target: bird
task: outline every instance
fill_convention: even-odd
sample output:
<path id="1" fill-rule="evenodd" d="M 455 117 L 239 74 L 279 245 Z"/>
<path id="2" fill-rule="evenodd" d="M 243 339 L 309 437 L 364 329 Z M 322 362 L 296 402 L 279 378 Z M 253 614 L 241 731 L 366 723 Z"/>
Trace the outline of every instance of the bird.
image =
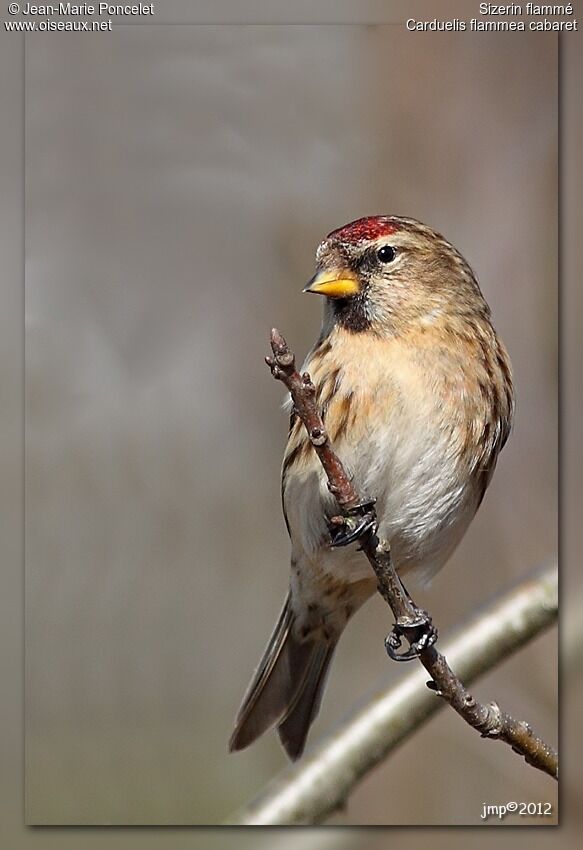
<path id="1" fill-rule="evenodd" d="M 425 585 L 449 559 L 479 508 L 512 425 L 515 402 L 510 358 L 492 323 L 491 312 L 470 265 L 444 235 L 415 219 L 391 214 L 362 217 L 328 233 L 316 250 L 316 272 L 303 291 L 324 296 L 322 331 L 303 364 L 316 388 L 316 400 L 333 448 L 348 471 L 357 492 L 375 498 L 379 538 L 388 541 L 397 573 Z M 302 755 L 309 729 L 319 711 L 325 681 L 336 645 L 349 620 L 377 589 L 375 573 L 355 542 L 343 547 L 333 546 L 330 521 L 339 511 L 307 432 L 288 399 L 291 416 L 281 475 L 283 513 L 292 545 L 289 592 L 271 638 L 244 697 L 229 744 L 230 751 L 242 750 L 275 725 L 287 756 L 294 761 Z"/>

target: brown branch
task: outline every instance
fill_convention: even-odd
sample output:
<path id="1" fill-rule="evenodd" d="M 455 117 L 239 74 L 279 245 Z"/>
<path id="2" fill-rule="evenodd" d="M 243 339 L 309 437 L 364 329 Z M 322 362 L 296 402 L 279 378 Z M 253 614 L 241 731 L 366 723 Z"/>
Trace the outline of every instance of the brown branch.
<path id="1" fill-rule="evenodd" d="M 390 656 L 396 657 L 390 646 L 399 646 L 401 635 L 407 639 L 413 652 L 402 657 L 418 657 L 432 679 L 428 686 L 446 701 L 474 728 L 484 737 L 502 740 L 524 757 L 527 763 L 558 779 L 558 756 L 554 749 L 537 736 L 526 722 L 516 720 L 501 710 L 495 702 L 485 705 L 476 701 L 453 672 L 445 659 L 432 644 L 436 637 L 436 632 L 427 631 L 432 619 L 417 607 L 405 591 L 393 566 L 388 543 L 379 539 L 375 533 L 370 533 L 359 541 L 376 575 L 379 592 L 392 609 L 396 622 L 387 646 Z M 334 452 L 316 403 L 316 393 L 308 372 L 300 376 L 295 367 L 295 358 L 280 332 L 273 328 L 271 335 L 271 345 L 273 356 L 265 358 L 273 376 L 284 383 L 291 395 L 295 411 L 302 420 L 326 474 L 330 490 L 335 496 L 344 517 L 350 517 L 350 512 L 362 502 L 341 461 Z"/>
<path id="2" fill-rule="evenodd" d="M 359 498 L 347 475 L 341 462 L 333 450 L 316 403 L 316 390 L 307 372 L 301 375 L 296 371 L 294 354 L 290 351 L 285 340 L 276 328 L 271 331 L 271 345 L 274 358 L 266 357 L 266 362 L 270 366 L 273 376 L 284 383 L 290 392 L 294 404 L 294 408 L 306 427 L 310 440 L 321 462 L 329 482 L 329 487 L 341 509 L 347 509 L 359 503 Z"/>

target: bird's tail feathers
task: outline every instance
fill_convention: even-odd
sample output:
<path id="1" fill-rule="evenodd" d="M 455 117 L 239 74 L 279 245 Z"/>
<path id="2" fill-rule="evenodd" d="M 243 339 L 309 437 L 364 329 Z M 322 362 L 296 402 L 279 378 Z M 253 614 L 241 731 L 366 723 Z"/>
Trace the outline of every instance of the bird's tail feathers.
<path id="1" fill-rule="evenodd" d="M 299 758 L 303 751 L 309 729 L 318 712 L 328 669 L 337 641 L 325 641 L 321 639 L 301 641 L 296 637 L 293 628 L 294 616 L 289 594 L 265 652 L 249 687 L 237 716 L 235 728 L 229 744 L 230 751 L 244 749 L 271 727 L 277 724 L 279 736 L 286 751 L 292 760 Z"/>

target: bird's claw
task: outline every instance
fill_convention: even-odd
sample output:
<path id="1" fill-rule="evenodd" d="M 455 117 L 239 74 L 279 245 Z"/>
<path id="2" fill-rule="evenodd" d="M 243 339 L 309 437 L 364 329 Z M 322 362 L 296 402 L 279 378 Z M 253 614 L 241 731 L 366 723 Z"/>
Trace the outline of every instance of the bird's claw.
<path id="1" fill-rule="evenodd" d="M 375 500 L 371 499 L 349 508 L 343 516 L 333 517 L 329 524 L 332 548 L 337 548 L 347 546 L 372 533 L 376 533 L 377 527 L 377 520 L 374 508 Z"/>
<path id="2" fill-rule="evenodd" d="M 385 646 L 387 653 L 392 660 L 401 662 L 413 660 L 419 656 L 421 652 L 434 644 L 438 636 L 437 630 L 433 624 L 431 618 L 427 612 L 417 608 L 418 617 L 413 621 L 395 623 L 391 632 L 385 640 Z M 399 652 L 404 636 L 410 643 L 409 649 Z"/>

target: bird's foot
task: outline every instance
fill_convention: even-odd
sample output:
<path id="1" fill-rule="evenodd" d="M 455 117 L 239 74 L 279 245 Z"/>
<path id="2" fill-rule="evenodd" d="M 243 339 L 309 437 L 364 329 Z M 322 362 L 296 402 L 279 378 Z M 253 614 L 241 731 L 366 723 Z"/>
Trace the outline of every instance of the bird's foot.
<path id="1" fill-rule="evenodd" d="M 436 642 L 438 635 L 437 630 L 433 624 L 428 612 L 421 609 L 416 609 L 417 617 L 413 620 L 397 621 L 392 630 L 385 640 L 385 649 L 392 660 L 401 662 L 412 660 L 418 657 L 423 650 L 431 646 Z M 409 649 L 399 653 L 404 637 L 410 642 Z"/>
<path id="2" fill-rule="evenodd" d="M 377 527 L 376 513 L 374 509 L 376 499 L 368 499 L 346 510 L 345 515 L 332 517 L 329 523 L 332 549 L 347 546 L 372 533 L 376 533 Z"/>

